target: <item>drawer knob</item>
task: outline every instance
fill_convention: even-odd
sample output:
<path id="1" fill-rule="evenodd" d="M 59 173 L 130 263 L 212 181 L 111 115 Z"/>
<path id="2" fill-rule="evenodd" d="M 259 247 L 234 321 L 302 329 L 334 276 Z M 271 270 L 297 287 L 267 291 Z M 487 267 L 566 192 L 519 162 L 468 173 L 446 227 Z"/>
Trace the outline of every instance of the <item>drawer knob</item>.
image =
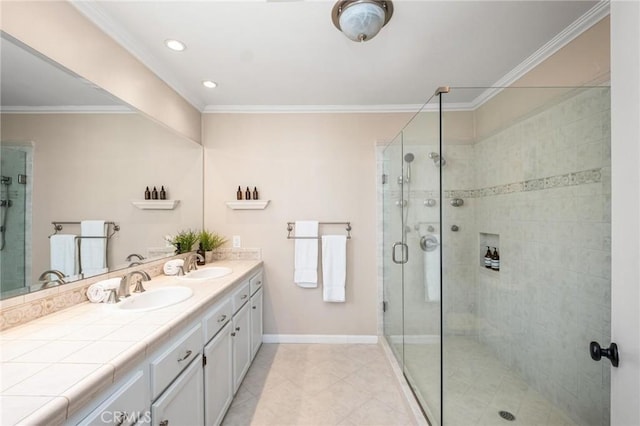
<path id="1" fill-rule="evenodd" d="M 233 332 L 229 334 L 234 337 L 237 335 L 235 334 L 237 333 Z"/>
<path id="2" fill-rule="evenodd" d="M 235 329 L 236 331 L 240 331 L 240 327 L 236 327 Z"/>
<path id="3" fill-rule="evenodd" d="M 257 286 L 260 286 L 262 283 L 263 282 L 259 281 L 257 282 Z"/>
<path id="4" fill-rule="evenodd" d="M 185 360 L 191 356 L 192 352 L 191 350 L 187 350 L 184 356 L 183 357 L 178 359 L 178 362 L 184 361 Z"/>
<path id="5" fill-rule="evenodd" d="M 120 426 L 120 425 L 124 424 L 125 420 L 127 417 L 127 413 L 125 412 L 119 412 L 119 411 L 115 413 L 115 417 L 114 419 L 116 422 L 116 426 Z"/>
<path id="6" fill-rule="evenodd" d="M 246 299 L 248 295 L 246 294 L 243 295 L 239 298 L 242 300 Z"/>
<path id="7" fill-rule="evenodd" d="M 159 426 L 169 426 L 169 420 L 162 420 L 159 424 Z"/>
<path id="8" fill-rule="evenodd" d="M 217 322 L 219 323 L 225 321 L 227 317 L 226 315 L 222 315 L 218 320 Z"/>
<path id="9" fill-rule="evenodd" d="M 252 309 L 255 310 L 257 309 L 257 306 L 253 306 Z"/>

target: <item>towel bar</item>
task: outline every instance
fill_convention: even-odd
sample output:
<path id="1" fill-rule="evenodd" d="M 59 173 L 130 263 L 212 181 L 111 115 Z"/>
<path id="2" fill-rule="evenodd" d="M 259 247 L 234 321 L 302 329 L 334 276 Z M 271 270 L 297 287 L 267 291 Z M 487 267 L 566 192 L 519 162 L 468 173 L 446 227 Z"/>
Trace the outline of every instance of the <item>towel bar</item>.
<path id="1" fill-rule="evenodd" d="M 345 229 L 347 233 L 346 239 L 351 239 L 351 232 L 352 228 L 350 222 L 317 222 L 321 225 L 346 225 Z M 301 237 L 291 236 L 291 233 L 294 229 L 295 222 L 287 222 L 287 229 L 288 233 L 287 235 L 287 239 L 320 239 L 320 237 Z"/>
<path id="2" fill-rule="evenodd" d="M 57 234 L 59 231 L 63 230 L 63 226 L 68 224 L 73 225 L 79 225 L 82 223 L 79 221 L 55 221 L 50 223 L 54 226 L 55 232 L 49 236 L 49 238 L 53 235 Z M 113 231 L 108 236 L 104 237 L 94 237 L 97 238 L 105 238 L 109 239 L 114 236 L 116 232 L 120 231 L 120 226 L 116 223 L 112 221 L 110 221 L 105 223 L 109 228 L 110 224 L 113 228 Z M 79 237 L 82 238 L 92 238 L 90 237 Z"/>

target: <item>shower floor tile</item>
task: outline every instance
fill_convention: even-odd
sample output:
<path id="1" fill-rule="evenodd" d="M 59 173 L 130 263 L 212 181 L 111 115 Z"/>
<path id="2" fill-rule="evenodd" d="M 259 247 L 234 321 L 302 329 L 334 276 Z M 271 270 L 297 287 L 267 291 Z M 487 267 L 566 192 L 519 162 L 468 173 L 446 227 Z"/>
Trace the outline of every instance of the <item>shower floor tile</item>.
<path id="1" fill-rule="evenodd" d="M 412 417 L 382 348 L 378 345 L 276 344 L 263 344 L 236 395 L 223 421 L 222 426 L 235 426 L 262 425 L 266 426 L 305 425 L 313 426 L 336 425 L 360 425 L 364 426 L 415 425 L 415 421 Z"/>
<path id="2" fill-rule="evenodd" d="M 446 426 L 506 426 L 510 425 L 563 426 L 576 426 L 574 422 L 558 408 L 544 398 L 542 394 L 529 386 L 517 373 L 503 366 L 486 347 L 471 337 L 447 337 L 445 348 L 445 398 L 444 409 Z M 436 418 L 440 418 L 440 344 L 410 344 L 405 346 L 404 355 L 406 372 L 421 402 L 427 401 L 430 410 Z M 515 420 L 509 421 L 500 417 L 499 411 L 507 411 L 515 416 Z M 398 345 L 394 345 L 394 350 L 399 351 Z"/>

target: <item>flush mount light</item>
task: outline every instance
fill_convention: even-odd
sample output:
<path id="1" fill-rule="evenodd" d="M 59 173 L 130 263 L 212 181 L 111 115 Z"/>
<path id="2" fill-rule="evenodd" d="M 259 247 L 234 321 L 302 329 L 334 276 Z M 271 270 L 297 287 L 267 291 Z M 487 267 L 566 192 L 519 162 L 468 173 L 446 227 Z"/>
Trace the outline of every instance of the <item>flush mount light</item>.
<path id="1" fill-rule="evenodd" d="M 165 41 L 165 45 L 170 49 L 176 51 L 182 51 L 186 49 L 186 45 L 183 43 L 177 40 L 172 39 L 168 39 L 166 40 Z"/>
<path id="2" fill-rule="evenodd" d="M 373 38 L 390 19 L 393 13 L 393 3 L 389 0 L 340 0 L 334 6 L 332 12 L 332 20 L 335 26 L 341 31 L 350 39 L 354 41 L 364 42 Z"/>
<path id="3" fill-rule="evenodd" d="M 217 83 L 213 81 L 209 80 L 204 80 L 206 81 L 202 81 L 203 86 L 207 87 L 205 88 L 211 88 L 209 89 L 215 88 L 217 87 Z"/>

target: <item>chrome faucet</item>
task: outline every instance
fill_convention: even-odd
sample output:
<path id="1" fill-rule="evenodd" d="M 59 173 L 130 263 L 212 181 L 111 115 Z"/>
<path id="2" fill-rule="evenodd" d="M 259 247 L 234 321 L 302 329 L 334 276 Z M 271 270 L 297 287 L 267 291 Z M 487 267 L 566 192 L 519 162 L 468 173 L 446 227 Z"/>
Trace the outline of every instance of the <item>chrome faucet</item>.
<path id="1" fill-rule="evenodd" d="M 136 275 L 139 275 L 142 279 L 137 281 L 133 292 L 144 292 L 145 290 L 142 284 L 142 281 L 149 281 L 151 278 L 147 272 L 139 270 L 129 272 L 129 273 L 122 277 L 118 290 L 118 298 L 121 299 L 131 296 L 130 292 L 131 278 Z"/>
<path id="2" fill-rule="evenodd" d="M 133 254 L 129 254 L 126 258 L 127 261 L 131 261 L 135 256 L 138 260 L 144 260 L 145 258 L 145 257 L 141 255 L 136 253 L 131 253 Z"/>
<path id="3" fill-rule="evenodd" d="M 64 277 L 65 277 L 64 273 L 58 270 L 53 269 L 51 270 L 47 270 L 42 273 L 39 277 L 39 281 L 45 281 L 45 282 L 42 287 L 46 287 L 51 284 L 56 283 L 57 285 L 64 284 L 65 282 Z M 53 275 L 57 277 L 57 279 L 51 280 L 47 280 L 48 275 Z"/>
<path id="4" fill-rule="evenodd" d="M 188 273 L 192 270 L 197 270 L 197 261 L 203 262 L 204 258 L 199 254 L 195 253 L 190 253 L 185 257 L 184 262 L 184 273 Z"/>

